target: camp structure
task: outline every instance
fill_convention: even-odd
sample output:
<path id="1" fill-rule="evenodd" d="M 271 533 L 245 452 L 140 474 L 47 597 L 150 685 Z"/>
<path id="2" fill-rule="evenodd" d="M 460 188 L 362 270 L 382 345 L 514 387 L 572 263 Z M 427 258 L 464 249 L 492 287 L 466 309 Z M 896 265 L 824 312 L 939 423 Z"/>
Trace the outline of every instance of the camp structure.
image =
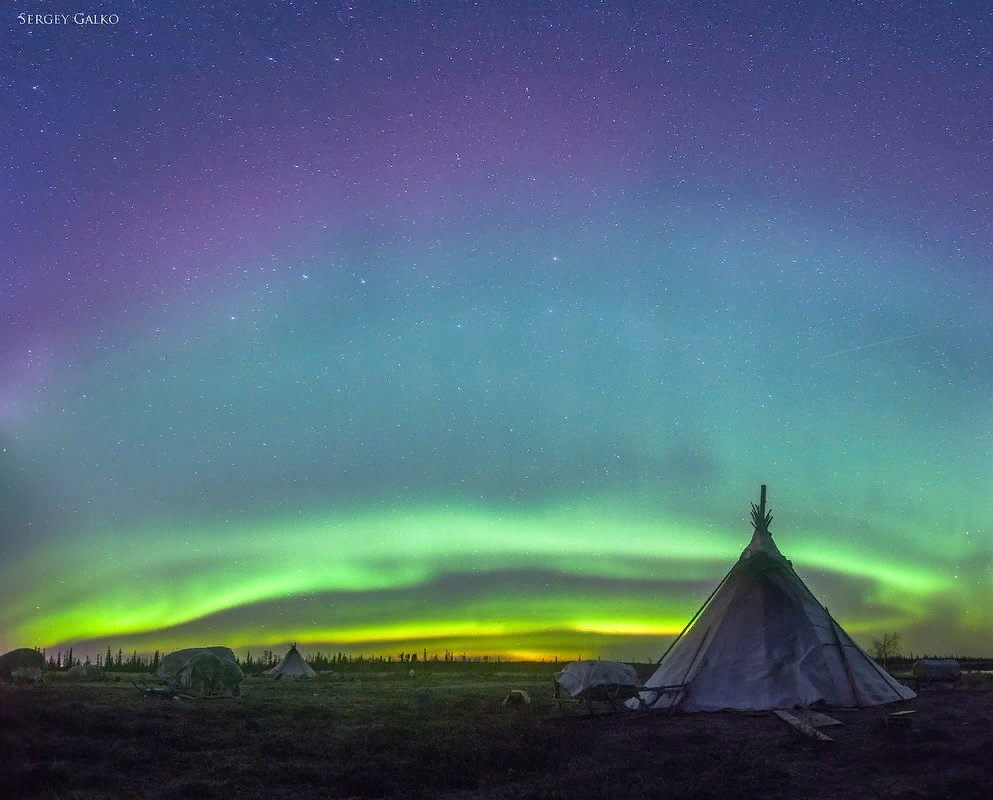
<path id="1" fill-rule="evenodd" d="M 627 693 L 629 697 L 631 692 L 642 685 L 636 671 L 632 665 L 602 660 L 582 660 L 568 663 L 563 669 L 555 674 L 555 681 L 562 691 L 573 697 L 581 697 L 592 693 L 615 697 Z"/>
<path id="2" fill-rule="evenodd" d="M 585 702 L 591 713 L 593 701 L 604 701 L 616 708 L 618 703 L 637 696 L 641 683 L 634 667 L 628 664 L 599 660 L 581 660 L 568 663 L 563 669 L 555 674 L 554 698 L 560 704 L 570 699 L 577 702 Z"/>
<path id="3" fill-rule="evenodd" d="M 84 664 L 78 664 L 70 668 L 66 673 L 66 677 L 70 680 L 80 681 L 97 680 L 102 677 L 102 671 L 94 665 L 89 662 Z"/>
<path id="4" fill-rule="evenodd" d="M 755 710 L 786 709 L 820 704 L 834 708 L 875 706 L 915 697 L 915 692 L 897 682 L 859 647 L 816 599 L 774 543 L 768 528 L 773 516 L 765 508 L 766 486 L 762 486 L 759 506 L 752 505 L 753 537 L 741 556 L 661 659 L 638 698 L 629 701 L 629 707 L 678 709 L 684 711 Z"/>
<path id="5" fill-rule="evenodd" d="M 955 659 L 920 659 L 914 663 L 911 673 L 916 682 L 925 684 L 936 683 L 954 683 L 960 681 L 962 676 L 961 664 Z"/>
<path id="6" fill-rule="evenodd" d="M 36 683 L 41 681 L 46 667 L 45 657 L 41 652 L 28 648 L 20 648 L 8 652 L 0 656 L 0 682 L 21 682 Z"/>
<path id="7" fill-rule="evenodd" d="M 316 678 L 316 672 L 310 667 L 299 653 L 294 643 L 280 662 L 275 666 L 265 672 L 264 676 L 274 679 L 281 679 Z"/>
<path id="8" fill-rule="evenodd" d="M 188 648 L 172 652 L 165 656 L 155 675 L 177 691 L 185 692 L 195 696 L 238 696 L 244 676 L 236 661 L 234 654 L 229 648 L 221 646 L 199 648 Z"/>

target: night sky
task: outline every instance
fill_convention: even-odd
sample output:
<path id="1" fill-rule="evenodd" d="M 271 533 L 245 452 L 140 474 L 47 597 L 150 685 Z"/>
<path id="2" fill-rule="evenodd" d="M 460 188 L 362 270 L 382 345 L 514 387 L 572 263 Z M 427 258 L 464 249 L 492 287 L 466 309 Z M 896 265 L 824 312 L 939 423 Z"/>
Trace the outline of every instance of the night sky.
<path id="1" fill-rule="evenodd" d="M 993 14 L 979 2 L 643 2 L 143 3 L 120 0 L 94 8 L 118 21 L 78 25 L 69 6 L 7 9 L 2 52 L 0 284 L 0 647 L 76 648 L 76 654 L 225 644 L 240 652 L 298 644 L 304 652 L 480 654 L 525 657 L 657 659 L 750 541 L 749 505 L 767 483 L 776 542 L 814 592 L 858 642 L 899 631 L 905 653 L 993 655 Z M 52 25 L 27 14 L 67 13 Z"/>

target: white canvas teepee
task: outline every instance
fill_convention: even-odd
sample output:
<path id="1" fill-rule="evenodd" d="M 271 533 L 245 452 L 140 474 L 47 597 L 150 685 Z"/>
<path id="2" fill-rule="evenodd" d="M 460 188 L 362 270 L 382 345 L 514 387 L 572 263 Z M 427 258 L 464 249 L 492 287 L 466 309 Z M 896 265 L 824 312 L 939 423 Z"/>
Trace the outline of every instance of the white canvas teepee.
<path id="1" fill-rule="evenodd" d="M 316 678 L 317 674 L 306 662 L 299 653 L 294 643 L 279 663 L 264 673 L 266 677 L 277 679 Z"/>
<path id="2" fill-rule="evenodd" d="M 752 506 L 754 534 L 738 561 L 660 661 L 658 669 L 645 685 L 646 689 L 630 704 L 659 708 L 677 708 L 684 711 L 761 710 L 807 706 L 818 703 L 833 707 L 858 707 L 878 705 L 915 697 L 915 693 L 884 671 L 845 632 L 809 590 L 773 541 L 768 529 L 772 516 L 765 511 L 765 485 L 761 489 L 760 506 Z"/>

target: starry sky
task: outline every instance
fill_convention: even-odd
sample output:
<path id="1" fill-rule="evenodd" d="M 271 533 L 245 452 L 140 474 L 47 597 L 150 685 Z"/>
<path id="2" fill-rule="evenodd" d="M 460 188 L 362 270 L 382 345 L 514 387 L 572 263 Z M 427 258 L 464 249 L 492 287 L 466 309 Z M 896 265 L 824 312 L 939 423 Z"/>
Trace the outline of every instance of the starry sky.
<path id="1" fill-rule="evenodd" d="M 225 644 L 240 652 L 300 644 L 302 650 L 655 660 L 750 540 L 749 505 L 767 483 L 775 540 L 814 592 L 859 643 L 897 631 L 907 653 L 993 655 L 993 92 L 993 13 L 974 2 L 623 2 L 157 3 L 120 0 L 95 7 L 115 23 L 49 22 L 10 9 L 3 15 L 0 225 L 0 651 L 27 645 L 89 652 Z"/>

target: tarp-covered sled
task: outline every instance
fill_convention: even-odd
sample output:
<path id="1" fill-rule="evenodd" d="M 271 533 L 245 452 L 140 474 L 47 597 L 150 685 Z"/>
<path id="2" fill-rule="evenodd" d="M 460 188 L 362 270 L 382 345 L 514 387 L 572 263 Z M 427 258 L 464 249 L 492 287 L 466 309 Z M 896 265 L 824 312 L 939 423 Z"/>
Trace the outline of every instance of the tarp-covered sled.
<path id="1" fill-rule="evenodd" d="M 631 665 L 615 662 L 599 660 L 583 660 L 569 663 L 560 671 L 555 674 L 555 698 L 560 701 L 570 699 L 577 702 L 584 702 L 592 713 L 592 702 L 606 702 L 616 709 L 619 703 L 638 695 L 641 682 L 635 669 Z"/>

